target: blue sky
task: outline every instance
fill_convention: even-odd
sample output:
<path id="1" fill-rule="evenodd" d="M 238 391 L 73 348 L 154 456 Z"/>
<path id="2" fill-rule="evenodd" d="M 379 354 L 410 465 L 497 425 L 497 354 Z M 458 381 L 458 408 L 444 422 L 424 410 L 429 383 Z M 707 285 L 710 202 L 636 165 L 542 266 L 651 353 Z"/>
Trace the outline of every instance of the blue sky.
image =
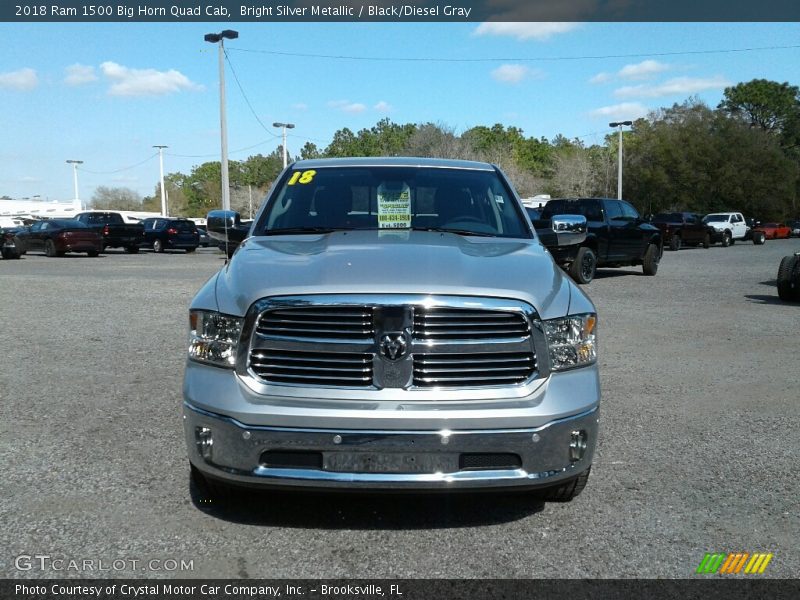
<path id="1" fill-rule="evenodd" d="M 499 123 L 520 127 L 527 136 L 552 138 L 559 133 L 591 143 L 602 142 L 610 120 L 634 118 L 695 95 L 715 107 L 725 86 L 759 77 L 800 85 L 800 48 L 718 53 L 671 54 L 800 44 L 800 23 L 588 23 L 582 24 L 362 23 L 230 23 L 0 24 L 4 50 L 0 58 L 0 90 L 4 143 L 0 147 L 0 195 L 66 200 L 72 197 L 72 171 L 65 159 L 83 160 L 79 173 L 81 198 L 88 199 L 99 185 L 129 187 L 143 195 L 152 194 L 158 179 L 158 161 L 153 145 L 165 143 L 165 171 L 189 172 L 193 165 L 220 158 L 217 48 L 203 41 L 203 34 L 229 28 L 239 30 L 240 38 L 227 43 L 230 60 L 246 96 L 265 129 L 252 113 L 228 65 L 226 73 L 230 159 L 243 159 L 254 153 L 270 153 L 280 142 L 273 121 L 296 123 L 287 145 L 295 154 L 307 140 L 326 147 L 335 131 L 346 126 L 356 131 L 387 117 L 398 123 L 439 122 L 460 132 L 472 126 Z M 350 60 L 279 55 L 273 52 L 428 59 L 482 59 L 472 62 Z"/>

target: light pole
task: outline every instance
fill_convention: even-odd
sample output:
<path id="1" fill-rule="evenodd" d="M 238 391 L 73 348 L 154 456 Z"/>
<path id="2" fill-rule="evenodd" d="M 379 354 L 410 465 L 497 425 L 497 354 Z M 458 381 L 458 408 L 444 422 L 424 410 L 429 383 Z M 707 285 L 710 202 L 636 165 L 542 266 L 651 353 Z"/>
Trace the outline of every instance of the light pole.
<path id="1" fill-rule="evenodd" d="M 238 32 L 231 30 L 224 30 L 219 33 L 212 33 L 204 35 L 204 40 L 211 43 L 218 43 L 219 83 L 220 81 L 220 113 L 221 135 L 221 166 L 222 210 L 230 210 L 230 193 L 228 180 L 227 133 L 225 103 L 224 58 L 224 39 L 234 39 L 238 38 Z"/>
<path id="2" fill-rule="evenodd" d="M 78 164 L 83 164 L 83 160 L 66 160 L 66 163 L 72 164 L 73 168 L 74 188 L 74 202 L 80 202 L 79 196 L 78 179 L 77 168 Z M 81 203 L 81 209 L 85 208 Z"/>
<path id="3" fill-rule="evenodd" d="M 295 127 L 295 125 L 290 123 L 283 123 L 275 122 L 272 127 L 279 127 L 283 129 L 282 145 L 283 155 L 283 167 L 285 168 L 287 165 L 287 156 L 286 139 L 287 135 L 286 130 L 291 129 Z"/>
<path id="4" fill-rule="evenodd" d="M 623 121 L 619 122 L 610 122 L 608 126 L 614 128 L 619 126 L 618 160 L 618 199 L 622 199 L 622 175 L 623 145 L 623 135 L 622 126 L 632 126 L 632 121 Z"/>
<path id="5" fill-rule="evenodd" d="M 159 149 L 160 165 L 160 177 L 161 199 L 161 215 L 165 217 L 167 216 L 166 196 L 164 180 L 163 150 L 169 147 L 164 145 L 154 145 L 153 147 Z"/>

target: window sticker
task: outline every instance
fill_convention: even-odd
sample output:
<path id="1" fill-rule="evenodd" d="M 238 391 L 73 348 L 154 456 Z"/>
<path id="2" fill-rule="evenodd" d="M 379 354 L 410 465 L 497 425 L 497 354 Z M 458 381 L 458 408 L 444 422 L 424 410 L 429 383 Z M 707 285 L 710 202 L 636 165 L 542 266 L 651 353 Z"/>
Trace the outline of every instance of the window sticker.
<path id="1" fill-rule="evenodd" d="M 393 185 L 388 185 L 385 181 L 377 189 L 378 219 L 379 229 L 398 229 L 411 227 L 411 191 L 409 186 L 404 182 Z"/>

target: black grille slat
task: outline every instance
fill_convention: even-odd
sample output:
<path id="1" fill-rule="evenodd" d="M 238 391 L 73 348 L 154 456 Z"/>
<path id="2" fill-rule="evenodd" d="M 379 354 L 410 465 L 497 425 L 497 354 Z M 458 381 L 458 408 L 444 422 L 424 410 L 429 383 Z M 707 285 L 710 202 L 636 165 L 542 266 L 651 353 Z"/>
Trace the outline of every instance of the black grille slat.
<path id="1" fill-rule="evenodd" d="M 461 339 L 516 338 L 529 336 L 529 329 L 526 317 L 521 313 L 488 310 L 480 311 L 469 309 L 427 308 L 419 308 L 415 310 L 414 321 L 414 335 L 416 339 L 457 340 Z"/>
<path id="2" fill-rule="evenodd" d="M 525 381 L 534 373 L 536 366 L 535 355 L 531 353 L 481 353 L 477 354 L 440 354 L 414 356 L 413 375 L 414 385 L 418 387 L 459 387 L 505 385 L 515 385 Z"/>
<path id="3" fill-rule="evenodd" d="M 267 382 L 358 387 L 371 386 L 373 377 L 372 355 L 365 353 L 342 353 L 283 351 L 259 349 L 252 352 L 250 358 L 250 368 L 258 377 Z"/>
<path id="4" fill-rule="evenodd" d="M 362 340 L 372 337 L 374 333 L 372 307 L 299 307 L 270 310 L 260 316 L 256 329 L 257 333 L 266 336 L 276 336 L 306 339 L 339 339 Z"/>

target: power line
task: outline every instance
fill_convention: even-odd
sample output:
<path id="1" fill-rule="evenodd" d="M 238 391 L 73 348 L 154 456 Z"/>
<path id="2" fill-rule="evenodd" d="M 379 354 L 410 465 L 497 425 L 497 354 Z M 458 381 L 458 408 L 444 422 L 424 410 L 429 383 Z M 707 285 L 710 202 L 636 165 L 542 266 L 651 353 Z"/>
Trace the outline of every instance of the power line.
<path id="1" fill-rule="evenodd" d="M 133 165 L 125 167 L 110 171 L 94 171 L 82 168 L 77 169 L 86 173 L 98 175 L 104 175 L 113 174 L 129 170 L 137 167 L 149 161 L 158 156 L 158 153 L 155 153 L 142 161 Z"/>
<path id="2" fill-rule="evenodd" d="M 218 153 L 198 155 L 190 155 L 169 153 L 165 153 L 166 155 L 179 158 L 209 158 L 218 156 Z M 230 151 L 231 154 L 246 151 L 265 144 L 274 141 L 274 138 L 280 136 L 273 136 L 273 138 L 268 139 L 249 146 Z"/>
<path id="3" fill-rule="evenodd" d="M 239 89 L 248 107 L 257 121 L 267 133 L 271 135 L 275 138 L 280 137 L 267 128 L 267 127 L 261 120 L 246 95 L 237 75 L 234 67 L 228 55 L 228 51 L 224 49 L 225 57 L 227 61 Z"/>
<path id="4" fill-rule="evenodd" d="M 783 46 L 771 46 L 725 49 L 641 53 L 598 55 L 560 56 L 552 57 L 508 57 L 474 58 L 413 57 L 362 56 L 350 55 L 332 55 L 238 48 L 226 49 L 226 56 L 228 50 L 239 52 L 257 53 L 292 57 L 363 61 L 402 62 L 432 62 L 455 63 L 477 63 L 513 61 L 520 62 L 543 62 L 589 60 L 594 60 L 626 58 L 660 57 L 673 56 L 736 53 L 790 49 L 799 49 L 800 45 L 785 45 Z"/>

